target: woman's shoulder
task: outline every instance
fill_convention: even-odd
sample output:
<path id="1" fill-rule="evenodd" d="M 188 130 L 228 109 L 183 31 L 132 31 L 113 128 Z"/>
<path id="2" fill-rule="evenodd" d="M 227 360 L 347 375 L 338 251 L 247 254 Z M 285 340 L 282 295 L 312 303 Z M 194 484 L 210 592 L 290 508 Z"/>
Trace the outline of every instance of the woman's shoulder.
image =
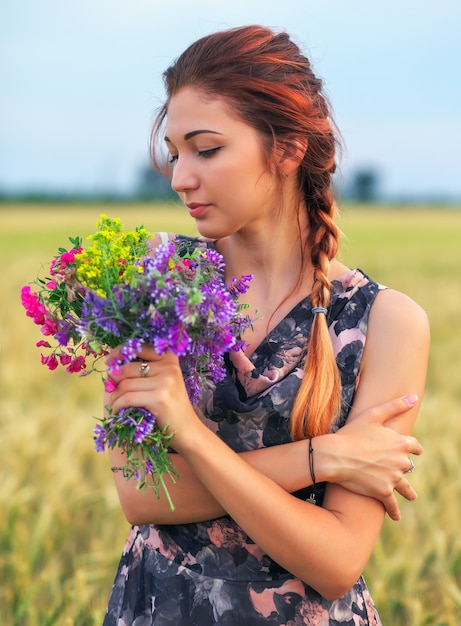
<path id="1" fill-rule="evenodd" d="M 353 269 L 346 268 L 346 272 L 331 282 L 339 299 L 346 298 L 352 301 L 356 300 L 357 296 L 367 301 L 374 319 L 379 321 L 379 325 L 388 326 L 404 329 L 414 323 L 422 332 L 428 324 L 427 316 L 423 308 L 408 295 L 373 279 L 369 275 L 359 268 Z"/>
<path id="2" fill-rule="evenodd" d="M 424 309 L 407 294 L 391 288 L 386 288 L 379 293 L 373 307 L 373 317 L 380 325 L 391 326 L 395 328 L 419 330 L 423 332 L 428 331 L 429 326 L 428 317 Z"/>

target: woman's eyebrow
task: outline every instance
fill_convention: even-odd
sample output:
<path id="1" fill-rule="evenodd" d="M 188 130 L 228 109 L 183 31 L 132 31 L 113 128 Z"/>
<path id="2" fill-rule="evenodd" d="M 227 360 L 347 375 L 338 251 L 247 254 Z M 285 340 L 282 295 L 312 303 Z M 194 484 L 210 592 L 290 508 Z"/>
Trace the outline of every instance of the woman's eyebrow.
<path id="1" fill-rule="evenodd" d="M 199 129 L 197 130 L 191 131 L 185 134 L 184 136 L 184 140 L 186 141 L 199 134 L 206 133 L 221 135 L 223 133 L 220 133 L 216 131 L 205 129 Z M 166 141 L 164 142 L 172 143 L 170 139 L 166 136 L 165 136 L 164 140 Z"/>

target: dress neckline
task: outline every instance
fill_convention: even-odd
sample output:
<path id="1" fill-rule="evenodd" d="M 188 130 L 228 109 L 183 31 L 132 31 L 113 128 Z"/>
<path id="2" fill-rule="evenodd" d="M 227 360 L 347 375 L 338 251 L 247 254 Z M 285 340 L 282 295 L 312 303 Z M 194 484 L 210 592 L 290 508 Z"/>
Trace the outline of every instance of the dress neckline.
<path id="1" fill-rule="evenodd" d="M 278 321 L 262 338 L 250 354 L 244 353 L 246 358 L 253 363 L 264 346 L 269 344 L 271 337 L 275 336 L 283 323 L 284 325 L 287 319 L 293 318 L 300 308 L 310 308 L 311 294 L 308 294 L 293 305 L 283 318 Z M 338 297 L 355 286 L 354 279 L 358 274 L 360 281 L 366 276 L 357 268 L 353 269 L 349 269 L 344 273 L 331 281 L 331 292 L 330 303 L 328 307 L 327 320 L 330 320 L 332 308 Z"/>

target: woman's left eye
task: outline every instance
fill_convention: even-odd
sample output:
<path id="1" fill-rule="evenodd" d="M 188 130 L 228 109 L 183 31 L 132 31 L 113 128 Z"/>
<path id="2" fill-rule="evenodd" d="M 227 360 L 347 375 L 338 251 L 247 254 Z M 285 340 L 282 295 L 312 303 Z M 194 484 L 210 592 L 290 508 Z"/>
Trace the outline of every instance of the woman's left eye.
<path id="1" fill-rule="evenodd" d="M 205 158 L 209 158 L 211 157 L 218 152 L 221 148 L 221 146 L 215 148 L 199 151 L 198 150 L 198 155 L 201 157 Z"/>

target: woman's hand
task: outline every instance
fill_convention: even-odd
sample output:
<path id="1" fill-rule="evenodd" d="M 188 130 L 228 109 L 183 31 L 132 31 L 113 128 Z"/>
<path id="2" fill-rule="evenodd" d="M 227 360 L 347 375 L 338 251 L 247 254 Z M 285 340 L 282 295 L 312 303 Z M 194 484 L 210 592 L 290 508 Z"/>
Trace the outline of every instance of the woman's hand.
<path id="1" fill-rule="evenodd" d="M 420 455 L 424 449 L 415 437 L 400 434 L 387 425 L 389 421 L 414 407 L 417 403 L 417 396 L 405 396 L 390 401 L 368 410 L 349 421 L 333 435 L 335 439 L 328 450 L 321 447 L 323 454 L 330 455 L 330 462 L 336 469 L 334 479 L 330 482 L 335 482 L 353 492 L 380 500 L 383 504 L 389 516 L 394 520 L 400 520 L 400 513 L 394 490 L 407 499 L 416 500 L 417 494 L 405 476 L 413 466 L 409 454 Z M 314 449 L 317 440 L 313 439 Z"/>
<path id="2" fill-rule="evenodd" d="M 131 362 L 121 366 L 116 374 L 111 374 L 110 378 L 115 384 L 115 389 L 106 396 L 107 403 L 114 413 L 118 413 L 122 408 L 133 407 L 137 408 L 141 407 L 151 412 L 156 418 L 156 422 L 160 428 L 169 427 L 170 433 L 176 435 L 171 444 L 174 448 L 177 440 L 187 436 L 188 429 L 199 423 L 198 418 L 189 400 L 178 358 L 173 353 L 169 352 L 159 356 L 152 347 L 144 346 L 138 357 L 140 361 Z M 108 356 L 109 361 L 117 357 L 118 353 L 116 349 Z"/>

